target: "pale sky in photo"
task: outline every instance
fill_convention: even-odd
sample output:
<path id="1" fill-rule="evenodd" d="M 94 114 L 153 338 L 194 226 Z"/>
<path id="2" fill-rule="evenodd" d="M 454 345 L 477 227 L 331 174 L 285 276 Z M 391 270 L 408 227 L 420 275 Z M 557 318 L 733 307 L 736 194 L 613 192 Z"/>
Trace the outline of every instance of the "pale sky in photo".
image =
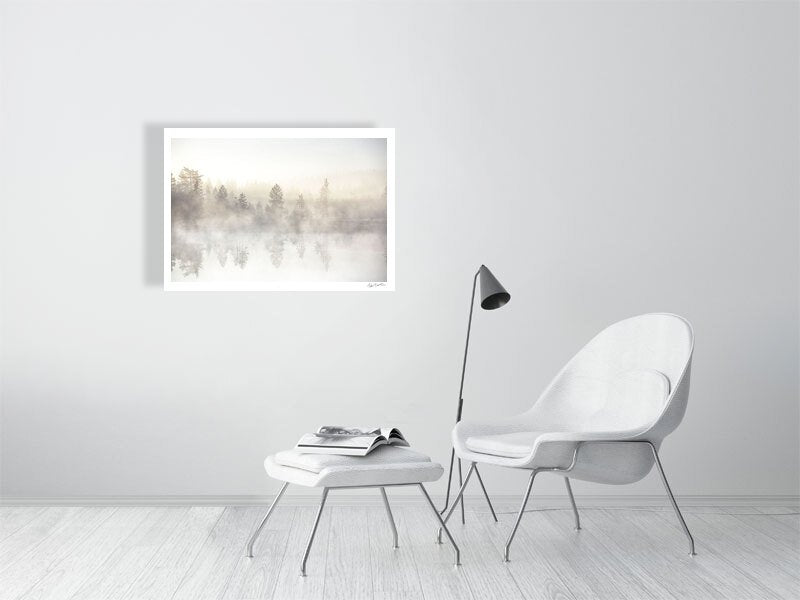
<path id="1" fill-rule="evenodd" d="M 171 166 L 173 174 L 177 176 L 183 166 L 197 170 L 204 176 L 204 180 L 219 181 L 235 181 L 242 184 L 254 181 L 278 182 L 283 186 L 295 186 L 312 178 L 342 179 L 354 174 L 368 172 L 386 174 L 387 144 L 383 138 L 291 139 L 222 139 L 172 138 L 171 143 Z"/>

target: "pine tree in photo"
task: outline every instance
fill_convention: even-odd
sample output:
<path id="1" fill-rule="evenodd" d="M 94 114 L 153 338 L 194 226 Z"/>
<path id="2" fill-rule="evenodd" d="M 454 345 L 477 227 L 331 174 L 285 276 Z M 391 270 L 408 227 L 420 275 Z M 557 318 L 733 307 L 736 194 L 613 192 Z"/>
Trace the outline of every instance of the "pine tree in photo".
<path id="1" fill-rule="evenodd" d="M 221 185 L 215 193 L 215 198 L 218 202 L 223 203 L 227 203 L 228 196 L 228 192 L 225 185 Z"/>
<path id="2" fill-rule="evenodd" d="M 184 166 L 179 174 L 180 186 L 184 192 L 192 194 L 196 196 L 202 196 L 202 176 L 199 171 L 190 169 Z"/>
<path id="3" fill-rule="evenodd" d="M 329 186 L 329 182 L 327 178 L 325 178 L 324 183 L 320 190 L 319 199 L 318 203 L 320 211 L 320 216 L 323 220 L 327 220 L 329 213 L 329 197 L 330 191 Z"/>
<path id="4" fill-rule="evenodd" d="M 272 188 L 269 194 L 269 204 L 270 208 L 274 213 L 278 213 L 283 211 L 284 207 L 283 192 L 281 188 L 277 183 Z"/>
<path id="5" fill-rule="evenodd" d="M 296 232 L 300 232 L 303 228 L 308 216 L 308 209 L 302 193 L 299 195 L 294 208 L 290 219 L 292 228 Z"/>

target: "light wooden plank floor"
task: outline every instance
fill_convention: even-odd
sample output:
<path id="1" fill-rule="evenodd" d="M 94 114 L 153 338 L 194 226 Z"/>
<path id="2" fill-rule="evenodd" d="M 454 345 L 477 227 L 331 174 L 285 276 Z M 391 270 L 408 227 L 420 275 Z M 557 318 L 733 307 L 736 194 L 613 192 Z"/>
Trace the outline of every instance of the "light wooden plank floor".
<path id="1" fill-rule="evenodd" d="M 451 546 L 434 544 L 435 524 L 427 506 L 406 503 L 394 507 L 401 548 L 392 550 L 392 534 L 381 506 L 328 505 L 303 579 L 298 569 L 315 507 L 280 505 L 263 532 L 251 560 L 242 556 L 247 537 L 264 513 L 264 507 L 0 507 L 0 600 L 187 599 L 255 600 L 328 599 L 545 599 L 779 599 L 800 598 L 800 519 L 796 506 L 686 507 L 683 512 L 697 542 L 698 557 L 688 557 L 686 541 L 668 507 L 581 508 L 583 531 L 574 531 L 570 509 L 532 509 L 523 520 L 508 564 L 501 561 L 502 547 L 514 517 L 514 506 L 497 506 L 501 523 L 495 525 L 483 507 L 468 508 L 466 527 L 456 520 L 451 529 L 462 550 L 462 567 L 453 568 Z"/>

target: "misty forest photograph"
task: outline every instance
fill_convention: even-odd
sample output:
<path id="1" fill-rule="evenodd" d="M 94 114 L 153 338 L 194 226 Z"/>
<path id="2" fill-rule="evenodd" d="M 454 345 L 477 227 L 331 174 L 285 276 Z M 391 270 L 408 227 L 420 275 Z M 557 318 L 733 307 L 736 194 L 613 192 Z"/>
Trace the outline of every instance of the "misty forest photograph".
<path id="1" fill-rule="evenodd" d="M 165 165 L 169 170 L 165 239 L 165 284 L 168 289 L 266 289 L 388 289 L 392 254 L 390 228 L 391 187 L 387 173 L 391 137 L 288 137 L 285 130 L 276 138 L 266 130 L 192 130 L 166 129 L 165 134 Z"/>

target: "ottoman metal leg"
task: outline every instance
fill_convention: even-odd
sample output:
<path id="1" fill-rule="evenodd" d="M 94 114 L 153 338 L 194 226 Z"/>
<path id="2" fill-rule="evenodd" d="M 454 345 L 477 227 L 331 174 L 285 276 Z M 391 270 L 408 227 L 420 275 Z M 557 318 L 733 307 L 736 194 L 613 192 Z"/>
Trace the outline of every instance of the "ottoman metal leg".
<path id="1" fill-rule="evenodd" d="M 246 550 L 246 557 L 253 557 L 253 546 L 255 542 L 280 499 L 290 483 L 285 482 L 276 496 L 269 508 L 265 516 L 253 534 L 248 542 Z"/>
<path id="2" fill-rule="evenodd" d="M 393 548 L 396 549 L 399 547 L 398 542 L 398 534 L 395 523 L 389 503 L 387 495 L 384 487 L 380 487 L 380 490 L 390 526 L 391 526 L 393 537 Z"/>
<path id="3" fill-rule="evenodd" d="M 445 522 L 433 503 L 422 483 L 418 483 L 419 487 L 422 493 L 440 524 L 440 536 L 443 529 L 454 549 L 455 557 L 454 565 L 457 566 L 461 565 L 460 558 L 460 551 L 448 529 Z M 451 513 L 456 504 L 454 503 L 453 508 L 451 508 Z M 458 497 L 455 502 L 458 503 Z"/>
<path id="4" fill-rule="evenodd" d="M 304 578 L 306 575 L 306 565 L 311 548 L 325 504 L 329 490 L 327 487 L 323 489 L 321 500 L 311 532 L 307 544 L 303 557 L 301 567 L 301 574 Z"/>
<path id="5" fill-rule="evenodd" d="M 445 515 L 443 521 L 442 520 L 443 525 L 447 523 L 455 508 L 463 496 L 466 487 L 472 474 L 476 468 L 476 463 L 472 462 L 470 467 L 455 499 L 453 504 Z M 437 533 L 437 543 L 441 543 L 442 527 L 440 527 Z"/>
<path id="6" fill-rule="evenodd" d="M 454 564 L 457 568 L 461 563 L 461 551 L 450 533 L 450 531 L 433 503 L 430 496 L 428 496 L 428 492 L 425 488 L 425 486 L 420 483 L 419 488 L 432 510 L 441 527 L 438 532 L 440 536 L 443 528 L 447 536 L 447 538 L 452 545 L 455 552 L 456 558 Z M 453 508 L 457 505 L 454 503 L 449 512 L 453 512 Z M 456 503 L 458 503 L 458 498 L 456 498 Z M 467 474 L 467 478 L 469 479 L 469 474 Z"/>

